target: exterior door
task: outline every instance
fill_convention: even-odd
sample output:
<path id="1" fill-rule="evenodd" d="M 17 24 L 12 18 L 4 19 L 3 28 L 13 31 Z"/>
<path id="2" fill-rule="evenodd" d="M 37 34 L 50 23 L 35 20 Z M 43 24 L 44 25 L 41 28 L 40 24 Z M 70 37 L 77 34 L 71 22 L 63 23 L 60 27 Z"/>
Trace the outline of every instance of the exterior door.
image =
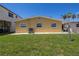
<path id="1" fill-rule="evenodd" d="M 34 33 L 34 29 L 33 28 L 29 28 L 29 33 Z"/>
<path id="2" fill-rule="evenodd" d="M 0 21 L 0 33 L 6 33 L 10 32 L 11 23 L 6 21 Z"/>

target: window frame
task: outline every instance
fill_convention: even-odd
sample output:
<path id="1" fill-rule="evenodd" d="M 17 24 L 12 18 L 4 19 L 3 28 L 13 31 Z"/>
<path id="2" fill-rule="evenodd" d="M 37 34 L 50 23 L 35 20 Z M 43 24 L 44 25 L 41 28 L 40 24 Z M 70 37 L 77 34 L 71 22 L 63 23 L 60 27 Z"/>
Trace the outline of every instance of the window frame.
<path id="1" fill-rule="evenodd" d="M 14 14 L 10 12 L 8 12 L 8 16 L 12 18 L 14 18 Z"/>
<path id="2" fill-rule="evenodd" d="M 24 28 L 28 27 L 27 26 L 27 24 L 25 23 L 21 23 L 20 22 L 19 27 Z"/>
<path id="3" fill-rule="evenodd" d="M 79 27 L 79 23 L 78 24 L 77 22 L 76 27 Z"/>
<path id="4" fill-rule="evenodd" d="M 57 26 L 57 24 L 56 23 L 52 23 L 51 26 L 52 28 L 56 28 Z"/>

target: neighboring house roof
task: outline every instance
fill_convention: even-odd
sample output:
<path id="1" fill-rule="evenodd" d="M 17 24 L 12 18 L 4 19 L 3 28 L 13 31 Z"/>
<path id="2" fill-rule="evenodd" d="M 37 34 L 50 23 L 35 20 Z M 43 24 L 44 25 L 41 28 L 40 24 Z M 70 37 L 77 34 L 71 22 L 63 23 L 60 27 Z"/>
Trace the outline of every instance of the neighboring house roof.
<path id="1" fill-rule="evenodd" d="M 36 18 L 44 18 L 56 21 L 60 21 L 61 22 L 60 20 L 57 20 L 53 18 L 41 16 L 37 16 L 33 17 L 21 20 L 17 20 L 16 22 L 21 21 L 30 20 Z"/>
<path id="2" fill-rule="evenodd" d="M 0 4 L 0 6 L 9 11 L 22 19 L 24 19 L 22 17 L 13 12 L 7 8 Z"/>

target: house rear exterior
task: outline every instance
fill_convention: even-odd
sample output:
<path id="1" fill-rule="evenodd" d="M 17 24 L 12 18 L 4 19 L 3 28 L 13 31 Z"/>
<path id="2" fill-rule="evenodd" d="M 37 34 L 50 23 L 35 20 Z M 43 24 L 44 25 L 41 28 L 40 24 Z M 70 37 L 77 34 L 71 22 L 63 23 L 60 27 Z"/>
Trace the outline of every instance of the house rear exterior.
<path id="1" fill-rule="evenodd" d="M 16 33 L 39 33 L 52 32 L 62 32 L 62 22 L 58 20 L 45 17 L 42 17 L 38 16 L 40 17 L 35 17 L 22 20 L 18 21 L 16 21 Z"/>
<path id="2" fill-rule="evenodd" d="M 1 33 L 5 32 L 3 33 L 8 32 L 15 32 L 15 24 L 16 20 L 18 20 L 23 19 L 21 17 L 17 15 L 13 12 L 1 5 L 0 6 L 0 33 Z"/>

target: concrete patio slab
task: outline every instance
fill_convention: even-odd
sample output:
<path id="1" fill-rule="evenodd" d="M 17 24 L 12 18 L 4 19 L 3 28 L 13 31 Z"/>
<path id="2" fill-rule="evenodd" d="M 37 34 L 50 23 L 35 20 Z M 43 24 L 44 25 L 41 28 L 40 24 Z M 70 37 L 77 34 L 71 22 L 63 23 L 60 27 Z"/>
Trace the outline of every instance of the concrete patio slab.
<path id="1" fill-rule="evenodd" d="M 68 32 L 37 32 L 33 33 L 14 33 L 9 35 L 17 35 L 28 34 L 68 34 Z"/>

